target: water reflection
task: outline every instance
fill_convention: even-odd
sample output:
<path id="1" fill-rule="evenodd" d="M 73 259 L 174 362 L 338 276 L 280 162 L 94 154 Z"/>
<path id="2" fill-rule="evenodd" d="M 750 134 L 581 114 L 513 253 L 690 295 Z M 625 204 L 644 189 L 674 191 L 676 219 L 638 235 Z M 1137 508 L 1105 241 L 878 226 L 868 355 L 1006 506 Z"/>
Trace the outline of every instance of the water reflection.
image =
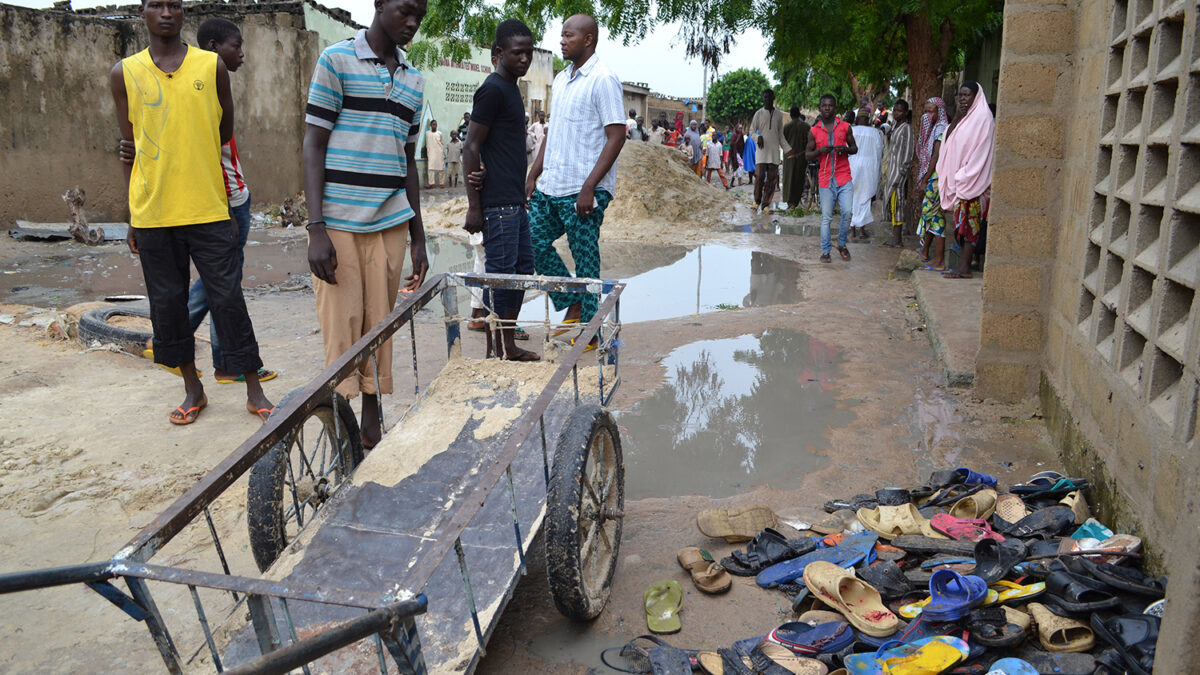
<path id="1" fill-rule="evenodd" d="M 730 339 L 697 342 L 675 349 L 663 362 L 668 370 L 668 381 L 631 411 L 617 415 L 624 434 L 627 495 L 632 498 L 689 494 L 723 497 L 760 484 L 785 486 L 822 465 L 825 460 L 812 450 L 826 446 L 826 429 L 850 422 L 853 413 L 839 406 L 833 396 L 834 373 L 840 360 L 838 349 L 791 330 L 771 329 L 759 336 L 745 335 Z"/>

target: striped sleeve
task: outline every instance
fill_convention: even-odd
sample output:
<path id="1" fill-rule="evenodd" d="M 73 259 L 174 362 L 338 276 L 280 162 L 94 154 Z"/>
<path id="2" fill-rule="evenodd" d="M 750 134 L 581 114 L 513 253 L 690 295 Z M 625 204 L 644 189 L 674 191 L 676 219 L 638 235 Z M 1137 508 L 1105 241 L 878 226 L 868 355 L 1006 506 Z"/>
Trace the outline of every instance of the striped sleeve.
<path id="1" fill-rule="evenodd" d="M 309 88 L 305 119 L 307 123 L 327 129 L 332 130 L 342 109 L 343 101 L 343 92 L 341 78 L 328 49 L 323 51 L 317 62 Z"/>
<path id="2" fill-rule="evenodd" d="M 593 90 L 593 94 L 602 125 L 625 124 L 626 115 L 623 109 L 623 92 L 620 80 L 615 74 L 609 73 L 598 82 Z"/>

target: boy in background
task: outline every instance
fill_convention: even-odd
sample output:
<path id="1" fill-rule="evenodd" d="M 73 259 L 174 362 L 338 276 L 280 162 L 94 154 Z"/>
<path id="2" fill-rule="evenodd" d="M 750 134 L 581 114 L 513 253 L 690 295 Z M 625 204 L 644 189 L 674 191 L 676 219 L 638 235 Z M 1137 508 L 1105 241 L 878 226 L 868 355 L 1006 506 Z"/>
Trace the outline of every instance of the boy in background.
<path id="1" fill-rule="evenodd" d="M 450 140 L 446 150 L 447 164 L 447 185 L 452 188 L 456 187 L 460 184 L 462 152 L 462 143 L 459 137 L 457 130 L 451 130 L 450 135 Z"/>
<path id="2" fill-rule="evenodd" d="M 144 0 L 139 11 L 150 35 L 148 48 L 115 64 L 110 73 L 110 83 L 123 140 L 132 142 L 136 151 L 132 164 L 125 164 L 131 223 L 127 238 L 130 250 L 139 256 L 150 301 L 156 363 L 178 370 L 185 383 L 185 400 L 169 414 L 169 422 L 179 425 L 193 424 L 208 402 L 195 368 L 193 332 L 188 313 L 189 264 L 194 264 L 204 285 L 227 372 L 242 375 L 247 387 L 247 411 L 265 420 L 274 408 L 263 392 L 257 376 L 262 363 L 240 285 L 240 261 L 221 169 L 221 146 L 233 138 L 234 112 L 227 68 L 216 53 L 188 47 L 180 38 L 184 12 L 181 0 Z"/>

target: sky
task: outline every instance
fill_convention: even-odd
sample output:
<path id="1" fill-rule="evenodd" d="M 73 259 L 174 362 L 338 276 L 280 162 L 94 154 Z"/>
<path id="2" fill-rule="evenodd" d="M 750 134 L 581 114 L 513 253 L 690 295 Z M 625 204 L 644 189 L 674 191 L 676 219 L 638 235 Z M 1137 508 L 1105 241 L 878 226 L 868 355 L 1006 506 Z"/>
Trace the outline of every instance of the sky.
<path id="1" fill-rule="evenodd" d="M 703 70 L 697 60 L 690 60 L 685 57 L 683 44 L 675 41 L 679 24 L 660 26 L 638 44 L 626 47 L 611 39 L 607 31 L 602 28 L 597 53 L 623 81 L 647 83 L 653 91 L 670 96 L 685 97 L 700 97 L 703 91 Z M 752 30 L 742 34 L 733 50 L 723 58 L 720 74 L 741 68 L 758 68 L 773 80 L 765 61 L 765 41 L 760 33 Z M 373 12 L 373 3 L 368 0 L 317 0 L 328 6 L 348 9 L 356 21 L 364 25 L 369 25 Z M 561 56 L 558 40 L 561 29 L 561 21 L 550 25 L 540 46 Z M 53 0 L 4 0 L 10 4 L 31 7 L 50 7 Z M 83 8 L 112 4 L 112 0 L 75 0 L 73 6 Z"/>

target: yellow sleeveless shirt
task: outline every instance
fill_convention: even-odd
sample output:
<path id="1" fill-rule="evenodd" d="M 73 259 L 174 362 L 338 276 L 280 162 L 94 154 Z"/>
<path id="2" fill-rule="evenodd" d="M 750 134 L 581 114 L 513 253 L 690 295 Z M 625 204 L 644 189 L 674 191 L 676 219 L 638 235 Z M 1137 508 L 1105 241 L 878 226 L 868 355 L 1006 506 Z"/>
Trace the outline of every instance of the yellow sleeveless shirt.
<path id="1" fill-rule="evenodd" d="M 128 116 L 133 128 L 136 156 L 131 175 L 128 195 L 132 226 L 136 228 L 154 228 L 218 222 L 230 218 L 221 167 L 220 121 L 222 116 L 216 85 L 217 54 L 189 46 L 180 68 L 168 76 L 155 65 L 147 49 L 121 61 L 128 102 Z"/>

